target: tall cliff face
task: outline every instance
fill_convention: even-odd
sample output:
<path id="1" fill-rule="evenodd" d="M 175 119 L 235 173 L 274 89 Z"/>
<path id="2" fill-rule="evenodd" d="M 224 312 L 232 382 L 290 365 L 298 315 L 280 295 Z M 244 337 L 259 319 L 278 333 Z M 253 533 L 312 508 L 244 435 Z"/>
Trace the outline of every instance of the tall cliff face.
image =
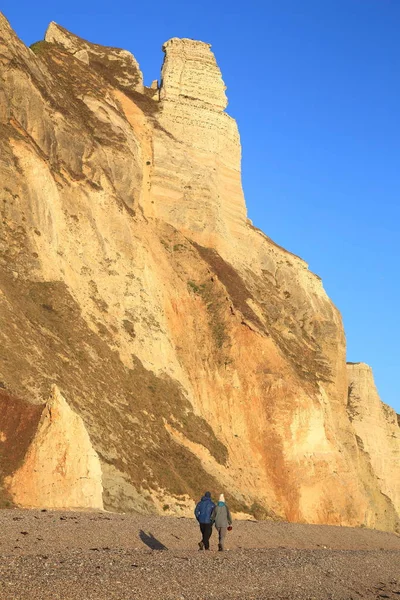
<path id="1" fill-rule="evenodd" d="M 349 379 L 348 408 L 350 419 L 355 432 L 359 450 L 365 457 L 370 475 L 376 478 L 381 495 L 390 499 L 394 507 L 399 507 L 400 503 L 400 435 L 399 418 L 395 411 L 380 400 L 374 381 L 372 370 L 369 366 L 363 363 L 349 363 L 347 366 Z"/>
<path id="2" fill-rule="evenodd" d="M 240 168 L 241 152 L 239 136 L 236 123 L 224 110 L 227 104 L 224 82 L 209 45 L 202 42 L 173 38 L 163 46 L 165 57 L 162 71 L 159 106 L 160 110 L 159 118 L 162 128 L 156 129 L 154 140 L 154 171 L 152 181 L 152 200 L 155 204 L 147 210 L 198 240 L 206 246 L 216 247 L 224 241 L 231 251 L 240 240 L 235 240 L 235 234 L 246 226 L 246 211 L 241 184 Z"/>
<path id="3" fill-rule="evenodd" d="M 385 495 L 359 446 L 347 409 L 347 379 L 344 336 L 340 315 L 327 297 L 319 280 L 301 259 L 280 248 L 247 220 L 240 174 L 240 141 L 235 121 L 225 113 L 225 87 L 209 45 L 197 41 L 172 39 L 164 45 L 165 57 L 160 88 L 144 88 L 136 60 L 120 51 L 87 43 L 52 23 L 44 41 L 27 50 L 2 16 L 0 23 L 1 50 L 0 145 L 1 210 L 0 299 L 0 382 L 19 399 L 43 403 L 55 382 L 84 424 L 100 463 L 105 508 L 190 514 L 194 499 L 207 488 L 226 492 L 235 511 L 304 521 L 396 527 L 399 510 L 398 499 Z M 23 503 L 25 477 L 8 490 L 15 502 Z"/>

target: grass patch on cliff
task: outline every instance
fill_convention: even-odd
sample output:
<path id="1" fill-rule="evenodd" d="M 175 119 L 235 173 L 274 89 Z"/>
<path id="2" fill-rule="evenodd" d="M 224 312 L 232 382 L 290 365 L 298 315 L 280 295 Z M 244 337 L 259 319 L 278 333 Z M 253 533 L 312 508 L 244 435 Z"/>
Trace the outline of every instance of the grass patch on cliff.
<path id="1" fill-rule="evenodd" d="M 283 517 L 279 516 L 272 510 L 256 501 L 255 500 L 249 508 L 248 512 L 253 515 L 256 520 L 266 520 L 279 521 L 283 521 Z"/>
<path id="2" fill-rule="evenodd" d="M 247 303 L 248 298 L 253 300 L 253 296 L 236 270 L 228 263 L 213 249 L 204 247 L 192 241 L 193 245 L 197 250 L 202 259 L 208 263 L 214 272 L 225 287 L 235 308 L 240 311 L 245 319 L 256 324 L 262 330 L 266 329 L 263 324 Z"/>
<path id="3" fill-rule="evenodd" d="M 313 331 L 309 332 L 298 319 L 295 305 L 291 306 L 291 295 L 288 290 L 280 289 L 276 282 L 269 272 L 265 271 L 262 278 L 248 271 L 249 279 L 244 281 L 240 274 L 213 249 L 204 247 L 192 242 L 199 254 L 208 264 L 226 288 L 234 308 L 242 313 L 245 323 L 256 325 L 260 331 L 273 338 L 275 342 L 306 386 L 318 390 L 318 381 L 331 382 L 331 369 L 327 358 L 323 352 L 320 341 L 330 337 L 332 325 L 329 321 L 321 324 L 318 320 L 313 322 Z M 263 322 L 248 304 L 249 300 L 257 303 L 263 313 Z"/>
<path id="4" fill-rule="evenodd" d="M 230 342 L 227 327 L 225 323 L 223 314 L 226 308 L 226 300 L 216 288 L 212 279 L 209 281 L 198 284 L 191 280 L 187 282 L 188 289 L 193 293 L 199 295 L 202 299 L 207 309 L 209 324 L 214 341 L 217 348 L 221 349 Z"/>
<path id="5" fill-rule="evenodd" d="M 42 55 L 54 46 L 55 45 L 44 40 L 41 41 L 38 41 L 34 43 L 29 46 L 36 56 L 40 56 Z"/>
<path id="6" fill-rule="evenodd" d="M 182 416 L 179 424 L 178 425 L 184 435 L 194 442 L 205 446 L 218 463 L 222 465 L 226 465 L 228 458 L 228 451 L 225 445 L 217 439 L 210 425 L 207 423 L 200 417 L 192 412 L 188 412 L 186 415 Z"/>

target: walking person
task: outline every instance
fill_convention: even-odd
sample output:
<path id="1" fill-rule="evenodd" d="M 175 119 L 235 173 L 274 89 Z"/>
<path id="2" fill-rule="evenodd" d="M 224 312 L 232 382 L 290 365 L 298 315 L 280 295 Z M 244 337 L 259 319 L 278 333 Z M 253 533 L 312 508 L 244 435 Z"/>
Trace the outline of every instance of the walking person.
<path id="1" fill-rule="evenodd" d="M 227 531 L 232 528 L 232 519 L 229 508 L 225 502 L 224 494 L 220 494 L 219 501 L 215 507 L 211 515 L 211 519 L 214 523 L 219 535 L 218 551 L 224 551 L 224 542 Z"/>
<path id="2" fill-rule="evenodd" d="M 204 495 L 201 499 L 196 506 L 194 513 L 199 524 L 202 536 L 202 539 L 199 543 L 199 550 L 209 550 L 209 540 L 212 534 L 212 528 L 211 515 L 215 507 L 214 503 L 211 499 L 211 493 L 206 491 Z"/>

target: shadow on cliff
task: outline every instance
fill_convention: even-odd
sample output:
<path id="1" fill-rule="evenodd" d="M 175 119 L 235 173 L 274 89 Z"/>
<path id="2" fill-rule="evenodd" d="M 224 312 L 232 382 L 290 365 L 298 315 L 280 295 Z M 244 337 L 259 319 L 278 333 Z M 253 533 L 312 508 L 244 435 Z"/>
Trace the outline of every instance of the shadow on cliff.
<path id="1" fill-rule="evenodd" d="M 140 530 L 139 536 L 143 543 L 153 550 L 168 550 L 168 548 L 162 543 L 154 537 L 151 533 L 147 534 L 142 530 Z"/>

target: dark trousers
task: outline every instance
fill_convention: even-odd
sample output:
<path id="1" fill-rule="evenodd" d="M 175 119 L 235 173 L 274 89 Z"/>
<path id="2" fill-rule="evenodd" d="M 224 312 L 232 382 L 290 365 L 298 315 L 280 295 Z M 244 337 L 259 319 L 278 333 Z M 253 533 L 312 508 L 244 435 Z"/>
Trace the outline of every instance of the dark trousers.
<path id="1" fill-rule="evenodd" d="M 212 524 L 210 523 L 200 523 L 200 528 L 202 535 L 202 541 L 204 545 L 204 547 L 207 551 L 209 548 L 209 540 L 211 536 L 212 532 Z"/>

